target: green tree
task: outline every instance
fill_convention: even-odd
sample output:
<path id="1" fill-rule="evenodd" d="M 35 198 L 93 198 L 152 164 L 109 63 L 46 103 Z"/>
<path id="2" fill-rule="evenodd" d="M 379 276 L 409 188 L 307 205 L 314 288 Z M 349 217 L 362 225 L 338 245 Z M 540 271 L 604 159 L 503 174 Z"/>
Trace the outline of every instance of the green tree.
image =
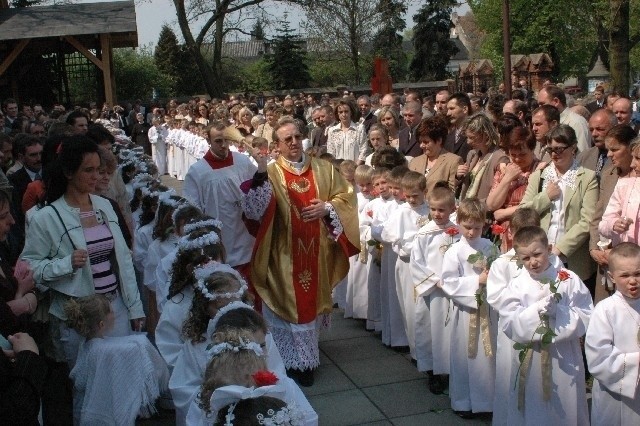
<path id="1" fill-rule="evenodd" d="M 175 32 L 166 24 L 162 27 L 154 53 L 154 57 L 155 63 L 159 71 L 163 73 L 174 81 L 177 81 L 179 75 L 178 70 L 180 58 L 180 47 Z"/>
<path id="2" fill-rule="evenodd" d="M 281 24 L 277 34 L 273 39 L 271 45 L 272 52 L 267 55 L 268 68 L 273 84 L 276 89 L 291 89 L 308 87 L 311 79 L 306 61 L 306 51 L 304 47 L 304 42 L 294 32 L 290 27 L 285 13 L 285 17 Z"/>
<path id="3" fill-rule="evenodd" d="M 450 38 L 450 31 L 452 24 L 450 18 L 453 8 L 457 6 L 457 0 L 429 0 L 421 7 L 413 18 L 415 23 L 413 41 L 415 53 L 410 65 L 410 72 L 413 79 L 417 81 L 422 80 L 442 80 L 448 77 L 446 67 L 450 58 L 459 51 Z"/>
<path id="4" fill-rule="evenodd" d="M 195 60 L 190 49 L 185 45 L 180 46 L 178 65 L 176 69 L 177 75 L 175 86 L 176 95 L 189 95 L 200 94 L 206 91 L 206 86 L 200 73 Z M 223 78 L 223 68 L 221 63 L 221 78 Z"/>
<path id="5" fill-rule="evenodd" d="M 391 0 L 379 0 L 378 5 L 378 10 L 380 10 L 382 26 L 373 38 L 373 55 L 383 57 L 389 59 L 389 65 L 390 73 L 394 81 L 404 80 L 406 73 L 407 57 L 403 49 L 403 36 L 401 35 L 406 26 L 403 16 L 407 10 L 407 6 L 403 1 Z"/>
<path id="6" fill-rule="evenodd" d="M 160 72 L 154 61 L 154 57 L 149 47 L 145 46 L 137 49 L 114 49 L 113 54 L 117 97 L 122 100 L 139 98 L 144 99 L 152 98 L 154 88 L 162 94 L 168 93 L 172 83 L 170 79 L 164 74 Z"/>
<path id="7" fill-rule="evenodd" d="M 510 0 L 510 30 L 512 54 L 529 54 L 543 52 L 548 53 L 554 62 L 554 72 L 557 80 L 572 76 L 580 76 L 587 73 L 598 44 L 595 4 L 602 0 L 587 1 L 583 0 L 541 0 L 534 2 L 527 0 Z M 486 37 L 482 50 L 483 56 L 493 60 L 496 67 L 496 75 L 501 75 L 503 51 L 502 44 L 502 0 L 469 0 L 468 3 L 476 18 L 479 26 L 485 31 Z"/>

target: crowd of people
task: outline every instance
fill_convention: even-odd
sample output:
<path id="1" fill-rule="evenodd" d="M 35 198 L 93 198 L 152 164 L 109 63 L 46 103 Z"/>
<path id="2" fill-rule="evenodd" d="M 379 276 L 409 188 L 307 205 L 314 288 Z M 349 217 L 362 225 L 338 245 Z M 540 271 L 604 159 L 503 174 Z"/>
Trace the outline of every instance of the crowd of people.
<path id="1" fill-rule="evenodd" d="M 4 131 L 0 136 L 0 254 L 1 416 L 10 423 L 79 424 L 129 424 L 156 411 L 156 402 L 175 408 L 176 424 L 318 424 L 318 417 L 299 388 L 311 386 L 320 361 L 318 339 L 337 306 L 381 339 L 382 344 L 409 355 L 435 395 L 448 392 L 452 408 L 462 419 L 492 412 L 493 424 L 629 424 L 640 421 L 638 386 L 640 331 L 640 192 L 634 186 L 640 170 L 640 143 L 631 99 L 597 86 L 591 102 L 576 103 L 558 86 L 546 83 L 538 92 L 516 87 L 510 100 L 498 92 L 487 98 L 443 90 L 425 97 L 418 93 L 331 97 L 295 96 L 267 99 L 260 109 L 253 99 L 171 101 L 165 106 L 95 107 L 51 110 L 6 99 L 2 102 Z M 162 184 L 164 174 L 184 181 L 182 195 Z M 592 410 L 588 412 L 586 389 L 592 386 Z"/>

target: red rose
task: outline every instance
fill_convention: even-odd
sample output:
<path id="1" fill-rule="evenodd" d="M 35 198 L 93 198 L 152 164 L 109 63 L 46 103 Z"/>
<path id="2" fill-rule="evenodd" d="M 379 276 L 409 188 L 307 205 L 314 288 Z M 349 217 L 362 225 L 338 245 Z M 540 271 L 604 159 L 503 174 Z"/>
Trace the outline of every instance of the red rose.
<path id="1" fill-rule="evenodd" d="M 372 210 L 368 210 L 367 213 L 367 215 L 371 218 L 373 218 L 373 212 Z"/>
<path id="2" fill-rule="evenodd" d="M 267 370 L 260 370 L 253 374 L 252 373 L 252 377 L 257 387 L 268 386 L 276 384 L 278 380 L 277 376 L 273 373 Z"/>
<path id="3" fill-rule="evenodd" d="M 558 273 L 558 278 L 560 281 L 564 281 L 570 278 L 570 275 L 568 271 L 564 270 L 560 270 Z"/>
<path id="4" fill-rule="evenodd" d="M 459 233 L 459 229 L 456 227 L 452 227 L 454 226 L 447 228 L 444 232 L 448 235 L 452 237 L 458 235 Z"/>
<path id="5" fill-rule="evenodd" d="M 491 231 L 493 235 L 498 235 L 502 234 L 506 232 L 506 228 L 502 226 L 497 224 L 493 224 L 492 226 L 491 224 Z"/>

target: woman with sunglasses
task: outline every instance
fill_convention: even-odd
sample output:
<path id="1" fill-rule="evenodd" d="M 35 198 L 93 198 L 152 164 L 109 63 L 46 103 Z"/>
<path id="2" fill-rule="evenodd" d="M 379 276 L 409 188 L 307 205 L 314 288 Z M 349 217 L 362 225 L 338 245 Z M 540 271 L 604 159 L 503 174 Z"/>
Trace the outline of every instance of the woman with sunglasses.
<path id="1" fill-rule="evenodd" d="M 541 227 L 546 230 L 553 252 L 573 271 L 584 281 L 592 277 L 595 271 L 595 265 L 589 255 L 589 225 L 593 218 L 598 197 L 598 184 L 595 173 L 580 166 L 576 159 L 577 149 L 577 139 L 574 129 L 567 125 L 559 125 L 547 135 L 547 150 L 551 156 L 551 163 L 541 170 L 536 171 L 530 176 L 527 188 L 519 207 L 532 207 L 541 215 Z"/>

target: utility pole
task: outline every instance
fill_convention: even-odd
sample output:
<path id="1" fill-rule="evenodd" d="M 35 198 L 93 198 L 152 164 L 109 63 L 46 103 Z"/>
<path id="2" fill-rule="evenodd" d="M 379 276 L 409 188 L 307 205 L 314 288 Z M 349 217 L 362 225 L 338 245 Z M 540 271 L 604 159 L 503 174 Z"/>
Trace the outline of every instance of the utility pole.
<path id="1" fill-rule="evenodd" d="M 507 98 L 511 98 L 512 85 L 511 78 L 511 60 L 510 55 L 511 51 L 510 46 L 510 13 L 509 0 L 503 0 L 502 9 L 503 31 L 503 45 L 504 67 L 504 76 L 503 81 Z"/>

